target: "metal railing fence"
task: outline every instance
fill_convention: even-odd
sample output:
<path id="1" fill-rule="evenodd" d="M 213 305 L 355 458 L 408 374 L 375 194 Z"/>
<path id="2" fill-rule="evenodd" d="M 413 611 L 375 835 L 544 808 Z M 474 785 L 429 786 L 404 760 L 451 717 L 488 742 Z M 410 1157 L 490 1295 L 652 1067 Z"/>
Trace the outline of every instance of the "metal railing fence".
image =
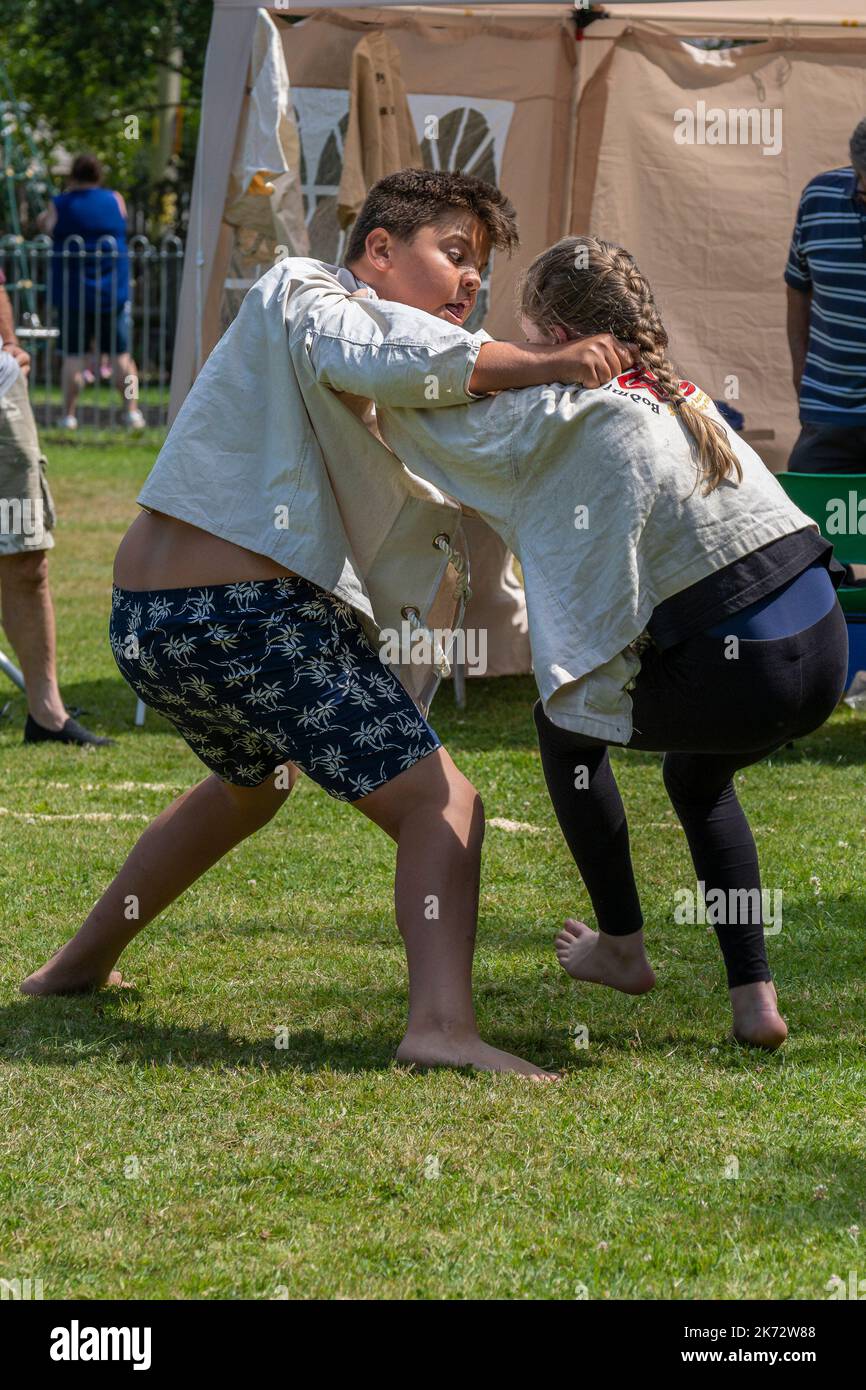
<path id="1" fill-rule="evenodd" d="M 28 240 L 9 234 L 0 237 L 0 267 L 5 275 L 19 343 L 31 353 L 30 396 L 39 425 L 58 425 L 64 414 L 62 382 L 64 356 L 76 358 L 84 381 L 75 409 L 79 425 L 111 429 L 123 428 L 129 408 L 139 408 L 148 427 L 167 424 L 171 364 L 184 252 L 182 240 L 169 232 L 156 245 L 143 235 L 132 236 L 124 253 L 113 237 L 103 236 L 88 248 L 81 236 L 70 236 L 58 247 L 47 234 Z M 128 300 L 122 293 L 128 276 Z"/>

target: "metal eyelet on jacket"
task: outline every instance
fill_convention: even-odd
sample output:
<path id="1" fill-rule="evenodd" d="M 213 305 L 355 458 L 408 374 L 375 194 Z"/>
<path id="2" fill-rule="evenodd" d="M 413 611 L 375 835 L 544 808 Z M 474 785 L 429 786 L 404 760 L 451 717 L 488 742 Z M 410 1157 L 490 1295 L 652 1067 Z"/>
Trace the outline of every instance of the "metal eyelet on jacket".
<path id="1" fill-rule="evenodd" d="M 432 655 L 432 663 L 440 678 L 450 675 L 451 668 L 446 656 L 434 633 L 421 621 L 419 610 L 412 605 L 406 605 L 401 608 L 401 615 L 408 623 L 413 634 L 418 633 L 423 634 L 429 645 Z"/>
<path id="2" fill-rule="evenodd" d="M 439 533 L 433 539 L 432 544 L 445 555 L 457 573 L 460 583 L 460 593 L 465 603 L 471 598 L 472 593 L 469 583 L 468 566 L 465 556 L 454 548 L 451 543 L 450 536 L 446 533 Z"/>

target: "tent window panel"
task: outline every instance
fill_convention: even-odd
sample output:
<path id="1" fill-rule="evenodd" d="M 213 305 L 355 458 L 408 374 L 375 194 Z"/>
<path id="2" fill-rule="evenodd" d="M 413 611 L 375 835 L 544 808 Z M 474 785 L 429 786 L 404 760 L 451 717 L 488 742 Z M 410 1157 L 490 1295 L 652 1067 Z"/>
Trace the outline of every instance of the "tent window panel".
<path id="1" fill-rule="evenodd" d="M 348 124 L 349 95 L 347 90 L 295 86 L 293 97 L 301 144 L 301 181 L 306 221 L 310 236 L 310 254 L 329 263 L 341 263 L 347 233 L 339 228 L 336 215 L 337 199 L 342 172 L 344 143 Z M 425 168 L 459 170 L 498 185 L 504 147 L 514 110 L 514 102 L 453 95 L 410 93 L 408 98 Z M 481 327 L 488 308 L 492 258 L 467 327 L 470 331 Z"/>

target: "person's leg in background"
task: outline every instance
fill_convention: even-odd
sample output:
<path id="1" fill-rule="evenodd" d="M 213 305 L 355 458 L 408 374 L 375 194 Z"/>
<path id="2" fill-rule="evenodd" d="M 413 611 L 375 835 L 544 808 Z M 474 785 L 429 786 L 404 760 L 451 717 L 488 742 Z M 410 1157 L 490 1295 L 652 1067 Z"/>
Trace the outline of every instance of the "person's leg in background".
<path id="1" fill-rule="evenodd" d="M 77 404 L 78 396 L 84 385 L 83 373 L 85 364 L 85 356 L 69 354 L 63 356 L 61 372 L 61 389 L 63 401 L 63 417 L 61 423 L 64 428 L 71 429 L 77 428 Z"/>
<path id="2" fill-rule="evenodd" d="M 0 537 L 0 619 L 24 677 L 28 708 L 24 737 L 27 742 L 53 739 L 69 743 L 112 743 L 89 732 L 68 715 L 57 684 L 55 618 L 48 577 L 47 550 L 53 547 L 54 508 L 25 381 L 19 381 L 0 401 L 0 497 L 4 502 L 4 530 Z"/>
<path id="3" fill-rule="evenodd" d="M 42 727 L 55 732 L 61 728 L 67 716 L 57 683 L 55 653 L 55 619 L 48 579 L 47 555 L 45 551 L 28 551 L 0 557 L 0 614 L 6 635 L 14 651 L 24 677 L 29 715 Z"/>
<path id="4" fill-rule="evenodd" d="M 60 337 L 59 344 L 62 360 L 60 384 L 63 403 L 60 423 L 62 428 L 72 431 L 78 427 L 77 410 L 78 397 L 85 384 L 84 374 L 93 336 L 92 316 L 75 302 L 58 305 L 60 313 Z"/>
<path id="5" fill-rule="evenodd" d="M 111 314 L 104 315 L 101 322 L 99 340 L 103 352 L 108 353 L 112 369 L 112 378 L 123 402 L 125 424 L 130 429 L 139 430 L 145 427 L 146 422 L 139 408 L 139 380 L 137 366 L 129 350 L 130 320 L 130 308 L 128 303 L 118 308 L 113 323 Z"/>
<path id="6" fill-rule="evenodd" d="M 45 551 L 26 551 L 0 557 L 0 615 L 5 633 L 12 647 L 24 678 L 28 712 L 24 742 L 38 742 L 50 739 L 67 743 L 105 745 L 112 744 L 113 740 L 95 735 L 71 718 L 64 704 L 57 681 L 55 616 L 49 584 L 47 555 Z"/>
<path id="7" fill-rule="evenodd" d="M 112 359 L 113 379 L 123 401 L 126 427 L 137 430 L 144 428 L 146 423 L 139 407 L 139 381 L 136 363 L 131 354 L 125 352 Z"/>
<path id="8" fill-rule="evenodd" d="M 803 424 L 788 461 L 788 472 L 815 473 L 866 474 L 866 427 L 855 426 L 845 427 L 827 427 L 808 424 Z"/>

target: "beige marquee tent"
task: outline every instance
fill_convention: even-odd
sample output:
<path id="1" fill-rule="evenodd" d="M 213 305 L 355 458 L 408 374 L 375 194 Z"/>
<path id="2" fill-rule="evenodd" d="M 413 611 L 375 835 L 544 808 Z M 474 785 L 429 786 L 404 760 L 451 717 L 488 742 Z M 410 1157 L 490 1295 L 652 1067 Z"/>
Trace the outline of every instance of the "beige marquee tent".
<path id="1" fill-rule="evenodd" d="M 782 277 L 800 192 L 816 173 L 848 164 L 848 141 L 855 124 L 866 115 L 866 0 L 686 0 L 682 3 L 609 6 L 610 18 L 588 27 L 581 49 L 582 65 L 571 220 L 572 230 L 603 235 L 632 249 L 656 291 L 679 366 L 718 398 L 726 398 L 745 415 L 747 435 L 772 469 L 784 468 L 798 429 L 785 324 L 786 294 Z M 710 52 L 683 44 L 685 36 L 747 38 L 757 43 Z"/>
<path id="2" fill-rule="evenodd" d="M 349 110 L 349 78 L 354 48 L 371 27 L 383 29 L 396 47 L 423 158 L 432 166 L 459 168 L 498 180 L 516 199 L 526 251 L 515 263 L 497 264 L 483 302 L 490 307 L 484 325 L 496 335 L 514 331 L 510 292 L 517 269 L 563 230 L 577 41 L 570 5 L 500 5 L 479 10 L 424 6 L 344 7 L 332 9 L 286 1 L 266 9 L 282 45 L 301 145 L 301 179 L 311 254 L 334 260 L 343 249 L 335 210 Z M 189 229 L 189 245 L 172 384 L 172 412 L 177 409 L 197 370 L 226 323 L 226 278 L 237 289 L 236 232 L 223 220 L 230 173 L 238 161 L 237 145 L 247 121 L 250 58 L 262 11 L 254 0 L 215 0 L 213 25 L 206 59 L 201 128 Z"/>
<path id="3" fill-rule="evenodd" d="M 385 30 L 397 47 L 425 159 L 497 178 L 518 206 L 523 245 L 519 257 L 496 263 L 487 293 L 485 327 L 497 336 L 514 333 L 512 303 L 515 277 L 532 255 L 565 231 L 590 231 L 627 244 L 655 284 L 681 368 L 743 411 L 748 430 L 771 467 L 782 467 L 796 433 L 796 406 L 789 383 L 782 270 L 800 189 L 816 172 L 846 163 L 849 131 L 866 111 L 866 0 L 679 0 L 673 3 L 608 3 L 589 24 L 585 5 L 529 4 L 340 7 L 281 0 L 267 8 L 281 42 L 300 134 L 301 182 L 309 240 L 289 249 L 333 258 L 342 250 L 335 208 L 348 106 L 348 77 L 353 47 L 371 25 Z M 230 292 L 245 283 L 230 274 L 237 233 L 224 219 L 239 132 L 250 100 L 246 92 L 259 8 L 254 0 L 216 0 L 205 74 L 203 114 L 172 388 L 173 413 L 235 306 Z M 778 111 L 782 138 L 778 153 L 766 153 L 762 143 L 677 143 L 675 114 L 704 102 L 704 109 Z M 749 39 L 749 45 L 714 52 L 683 44 L 686 37 Z M 427 117 L 437 117 L 438 140 L 423 138 Z"/>
<path id="4" fill-rule="evenodd" d="M 176 412 L 202 362 L 233 314 L 248 282 L 269 265 L 278 244 L 291 253 L 339 259 L 343 236 L 336 217 L 353 50 L 370 28 L 384 30 L 396 48 L 423 159 L 432 167 L 459 168 L 498 181 L 517 206 L 523 247 L 511 261 L 498 257 L 478 302 L 485 328 L 496 336 L 514 335 L 513 295 L 517 274 L 537 252 L 566 231 L 591 232 L 629 246 L 654 285 L 680 369 L 745 415 L 747 433 L 771 468 L 783 467 L 798 428 L 786 339 L 783 270 L 800 191 L 812 175 L 847 162 L 847 137 L 866 110 L 866 0 L 678 0 L 672 3 L 543 4 L 326 6 L 317 0 L 274 0 L 264 12 L 255 0 L 216 0 L 205 70 L 201 127 L 172 380 L 172 413 Z M 250 130 L 269 152 L 257 191 L 273 189 L 274 227 L 250 226 L 227 210 L 245 204 L 238 170 L 250 171 Z M 472 619 L 499 631 L 490 648 L 504 650 L 503 625 L 512 627 L 515 660 L 501 669 L 525 669 L 525 620 L 505 581 L 489 589 L 501 615 Z M 736 47 L 712 50 L 685 42 L 693 37 L 744 40 Z M 267 121 L 268 90 L 278 114 Z M 265 12 L 270 40 L 261 37 Z"/>
<path id="5" fill-rule="evenodd" d="M 317 0 L 280 0 L 267 8 L 282 44 L 300 140 L 307 235 L 288 249 L 333 258 L 342 250 L 336 212 L 352 50 L 371 26 L 385 30 L 397 48 L 423 155 L 428 162 L 497 178 L 517 205 L 523 245 L 517 258 L 497 260 L 483 302 L 485 328 L 496 335 L 514 334 L 513 289 L 519 270 L 547 243 L 567 231 L 590 231 L 628 245 L 653 281 L 681 368 L 742 410 L 770 466 L 782 467 L 797 429 L 796 406 L 789 384 L 782 271 L 800 190 L 814 173 L 846 163 L 849 132 L 866 111 L 866 0 L 693 0 L 595 5 L 590 23 L 586 5 L 545 4 L 325 6 Z M 245 283 L 231 271 L 238 231 L 223 220 L 237 144 L 249 100 L 246 90 L 260 7 L 252 0 L 216 0 L 204 84 L 203 113 L 172 387 L 173 413 L 236 305 L 230 292 Z M 762 143 L 678 143 L 676 112 L 700 105 L 711 110 L 779 113 L 780 149 L 770 154 Z M 686 45 L 688 37 L 745 39 L 749 45 L 714 52 Z M 438 139 L 424 138 L 425 120 L 435 116 Z"/>
<path id="6" fill-rule="evenodd" d="M 205 357 L 235 312 L 247 285 L 271 263 L 277 247 L 339 261 L 345 239 L 337 214 L 349 113 L 349 78 L 358 42 L 372 30 L 384 30 L 396 50 L 423 161 L 433 167 L 466 169 L 510 188 L 521 181 L 521 225 L 527 245 L 523 263 L 564 226 L 561 172 L 569 157 L 569 115 L 574 83 L 576 32 L 568 5 L 500 6 L 495 13 L 402 8 L 315 10 L 299 20 L 295 8 L 217 1 L 206 64 L 201 128 L 172 387 L 172 411 L 176 411 Z M 467 521 L 473 593 L 466 624 L 487 632 L 487 674 L 496 675 L 530 670 L 525 602 L 503 543 L 478 520 Z M 270 90 L 281 61 L 285 65 L 300 150 L 299 181 L 306 211 L 304 226 L 289 228 L 286 218 L 268 233 L 265 200 L 242 186 L 250 171 L 249 145 L 260 139 L 267 170 L 257 189 L 278 185 L 280 164 L 268 122 L 262 119 L 261 89 Z M 514 333 L 511 301 L 515 266 L 503 260 L 479 297 L 478 316 L 493 333 Z M 282 53 L 273 55 L 274 35 Z"/>

